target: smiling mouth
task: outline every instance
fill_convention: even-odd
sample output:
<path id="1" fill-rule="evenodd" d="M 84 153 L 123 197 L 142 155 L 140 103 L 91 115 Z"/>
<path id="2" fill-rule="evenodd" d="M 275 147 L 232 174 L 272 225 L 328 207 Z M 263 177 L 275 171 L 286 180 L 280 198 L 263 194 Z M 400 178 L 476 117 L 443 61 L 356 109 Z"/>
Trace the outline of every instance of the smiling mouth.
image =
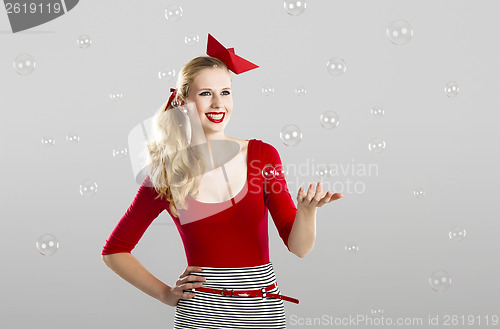
<path id="1" fill-rule="evenodd" d="M 209 113 L 205 113 L 206 117 L 212 122 L 217 123 L 219 123 L 223 121 L 225 117 L 225 112 L 211 112 Z"/>

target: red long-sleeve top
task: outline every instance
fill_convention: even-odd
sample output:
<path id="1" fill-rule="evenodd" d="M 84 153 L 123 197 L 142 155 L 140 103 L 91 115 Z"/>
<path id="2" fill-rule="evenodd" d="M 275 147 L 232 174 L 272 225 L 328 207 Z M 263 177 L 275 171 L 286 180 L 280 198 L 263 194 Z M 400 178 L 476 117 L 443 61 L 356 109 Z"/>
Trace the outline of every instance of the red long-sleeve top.
<path id="1" fill-rule="evenodd" d="M 282 164 L 278 152 L 272 145 L 256 139 L 251 139 L 248 144 L 247 159 L 247 181 L 244 187 L 233 199 L 220 203 L 203 203 L 188 197 L 186 201 L 189 209 L 179 209 L 179 218 L 173 216 L 169 208 L 169 201 L 163 198 L 155 199 L 157 195 L 148 175 L 140 187 L 133 201 L 106 241 L 102 251 L 102 255 L 124 252 L 131 253 L 147 229 L 163 210 L 167 210 L 175 224 L 183 242 L 188 265 L 212 267 L 246 267 L 263 265 L 269 263 L 268 215 L 269 211 L 281 238 L 288 249 L 288 237 L 294 222 L 297 210 L 289 192 L 283 174 L 263 177 L 262 171 L 266 165 L 279 170 Z"/>

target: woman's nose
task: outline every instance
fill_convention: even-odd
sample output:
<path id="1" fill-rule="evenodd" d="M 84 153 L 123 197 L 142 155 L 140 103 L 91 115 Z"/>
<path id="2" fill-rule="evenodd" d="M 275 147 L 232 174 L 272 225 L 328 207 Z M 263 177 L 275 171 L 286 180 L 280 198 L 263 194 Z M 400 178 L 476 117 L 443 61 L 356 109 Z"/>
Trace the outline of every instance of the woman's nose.
<path id="1" fill-rule="evenodd" d="M 214 95 L 212 99 L 212 107 L 216 108 L 223 107 L 223 103 L 221 97 L 218 95 Z"/>

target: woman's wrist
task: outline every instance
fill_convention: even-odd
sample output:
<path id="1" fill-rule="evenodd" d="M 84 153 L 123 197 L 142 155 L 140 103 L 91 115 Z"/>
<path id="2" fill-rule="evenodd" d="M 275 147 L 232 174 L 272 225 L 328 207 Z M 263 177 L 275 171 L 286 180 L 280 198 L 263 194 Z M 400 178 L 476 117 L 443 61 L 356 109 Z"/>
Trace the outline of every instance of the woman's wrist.
<path id="1" fill-rule="evenodd" d="M 174 297 L 172 293 L 172 289 L 170 286 L 166 285 L 163 291 L 161 296 L 160 301 L 170 306 L 175 307 L 177 302 L 177 300 L 174 301 Z"/>

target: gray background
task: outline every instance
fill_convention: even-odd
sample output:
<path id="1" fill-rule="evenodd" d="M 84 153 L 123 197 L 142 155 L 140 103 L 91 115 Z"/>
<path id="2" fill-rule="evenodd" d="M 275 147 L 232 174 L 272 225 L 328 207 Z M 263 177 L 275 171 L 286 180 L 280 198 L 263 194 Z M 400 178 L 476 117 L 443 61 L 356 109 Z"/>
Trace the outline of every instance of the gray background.
<path id="1" fill-rule="evenodd" d="M 234 111 L 225 134 L 238 139 L 258 138 L 277 147 L 285 166 L 307 165 L 307 174 L 289 174 L 287 180 L 295 203 L 298 187 L 317 182 L 313 165 L 324 163 L 339 165 L 376 166 L 379 170 L 368 175 L 340 175 L 324 180 L 344 194 L 344 198 L 318 209 L 316 248 L 302 260 L 288 252 L 269 218 L 270 254 L 282 293 L 300 299 L 300 305 L 285 302 L 288 326 L 296 328 L 291 318 L 373 316 L 371 309 L 381 306 L 384 317 L 419 317 L 426 323 L 428 315 L 498 315 L 500 264 L 498 168 L 499 84 L 498 3 L 494 1 L 310 1 L 301 16 L 288 16 L 281 1 L 178 1 L 185 13 L 177 23 L 165 20 L 164 10 L 171 1 L 81 1 L 72 11 L 55 20 L 21 33 L 12 34 L 4 8 L 0 16 L 0 69 L 2 124 L 1 132 L 3 185 L 1 210 L 3 259 L 0 284 L 2 328 L 171 328 L 175 310 L 136 289 L 104 266 L 100 254 L 106 238 L 132 201 L 138 188 L 132 173 L 130 158 L 115 159 L 111 150 L 127 146 L 128 131 L 151 115 L 171 95 L 167 90 L 175 85 L 158 80 L 157 71 L 168 64 L 178 70 L 193 57 L 205 54 L 207 33 L 261 67 L 233 77 Z M 181 240 L 167 212 L 160 214 L 132 253 L 159 279 L 172 286 L 187 265 Z M 394 46 L 386 36 L 386 27 L 396 19 L 405 19 L 413 26 L 414 38 L 404 46 Z M 53 256 L 43 257 L 34 247 L 39 236 L 47 232 L 56 235 L 61 246 Z M 304 138 L 296 147 L 285 146 L 278 135 L 282 127 L 293 122 L 301 127 Z M 453 285 L 443 293 L 434 292 L 427 282 L 431 273 L 440 268 L 449 272 Z M 11 67 L 15 56 L 29 52 L 38 65 L 32 74 L 21 77 Z M 327 74 L 326 63 L 331 57 L 342 57 L 347 63 L 347 72 L 338 78 Z M 319 115 L 328 110 L 338 112 L 341 124 L 331 131 L 320 127 Z M 88 200 L 79 194 L 79 184 L 91 178 L 100 186 L 96 195 Z M 467 229 L 467 237 L 459 243 L 449 240 L 448 231 L 457 224 Z M 386 140 L 386 149 L 378 155 L 368 150 L 368 143 L 377 136 Z M 455 80 L 461 89 L 457 98 L 445 96 L 444 84 Z M 75 44 L 81 34 L 89 34 L 93 44 L 85 50 Z M 187 47 L 183 38 L 190 32 L 199 33 L 200 43 Z M 385 117 L 376 119 L 369 111 L 375 104 L 384 107 Z M 64 140 L 70 130 L 78 133 L 81 142 L 72 145 Z M 348 254 L 343 247 L 351 240 L 360 246 L 357 254 Z M 52 148 L 41 144 L 43 135 L 52 135 L 57 142 Z M 121 89 L 124 98 L 119 102 L 110 101 L 109 92 Z M 260 89 L 270 83 L 276 89 L 274 96 L 265 97 Z M 363 192 L 347 191 L 347 181 L 361 183 Z M 298 85 L 305 85 L 308 94 L 300 97 L 293 92 Z M 416 199 L 412 190 L 421 186 L 427 195 Z"/>

